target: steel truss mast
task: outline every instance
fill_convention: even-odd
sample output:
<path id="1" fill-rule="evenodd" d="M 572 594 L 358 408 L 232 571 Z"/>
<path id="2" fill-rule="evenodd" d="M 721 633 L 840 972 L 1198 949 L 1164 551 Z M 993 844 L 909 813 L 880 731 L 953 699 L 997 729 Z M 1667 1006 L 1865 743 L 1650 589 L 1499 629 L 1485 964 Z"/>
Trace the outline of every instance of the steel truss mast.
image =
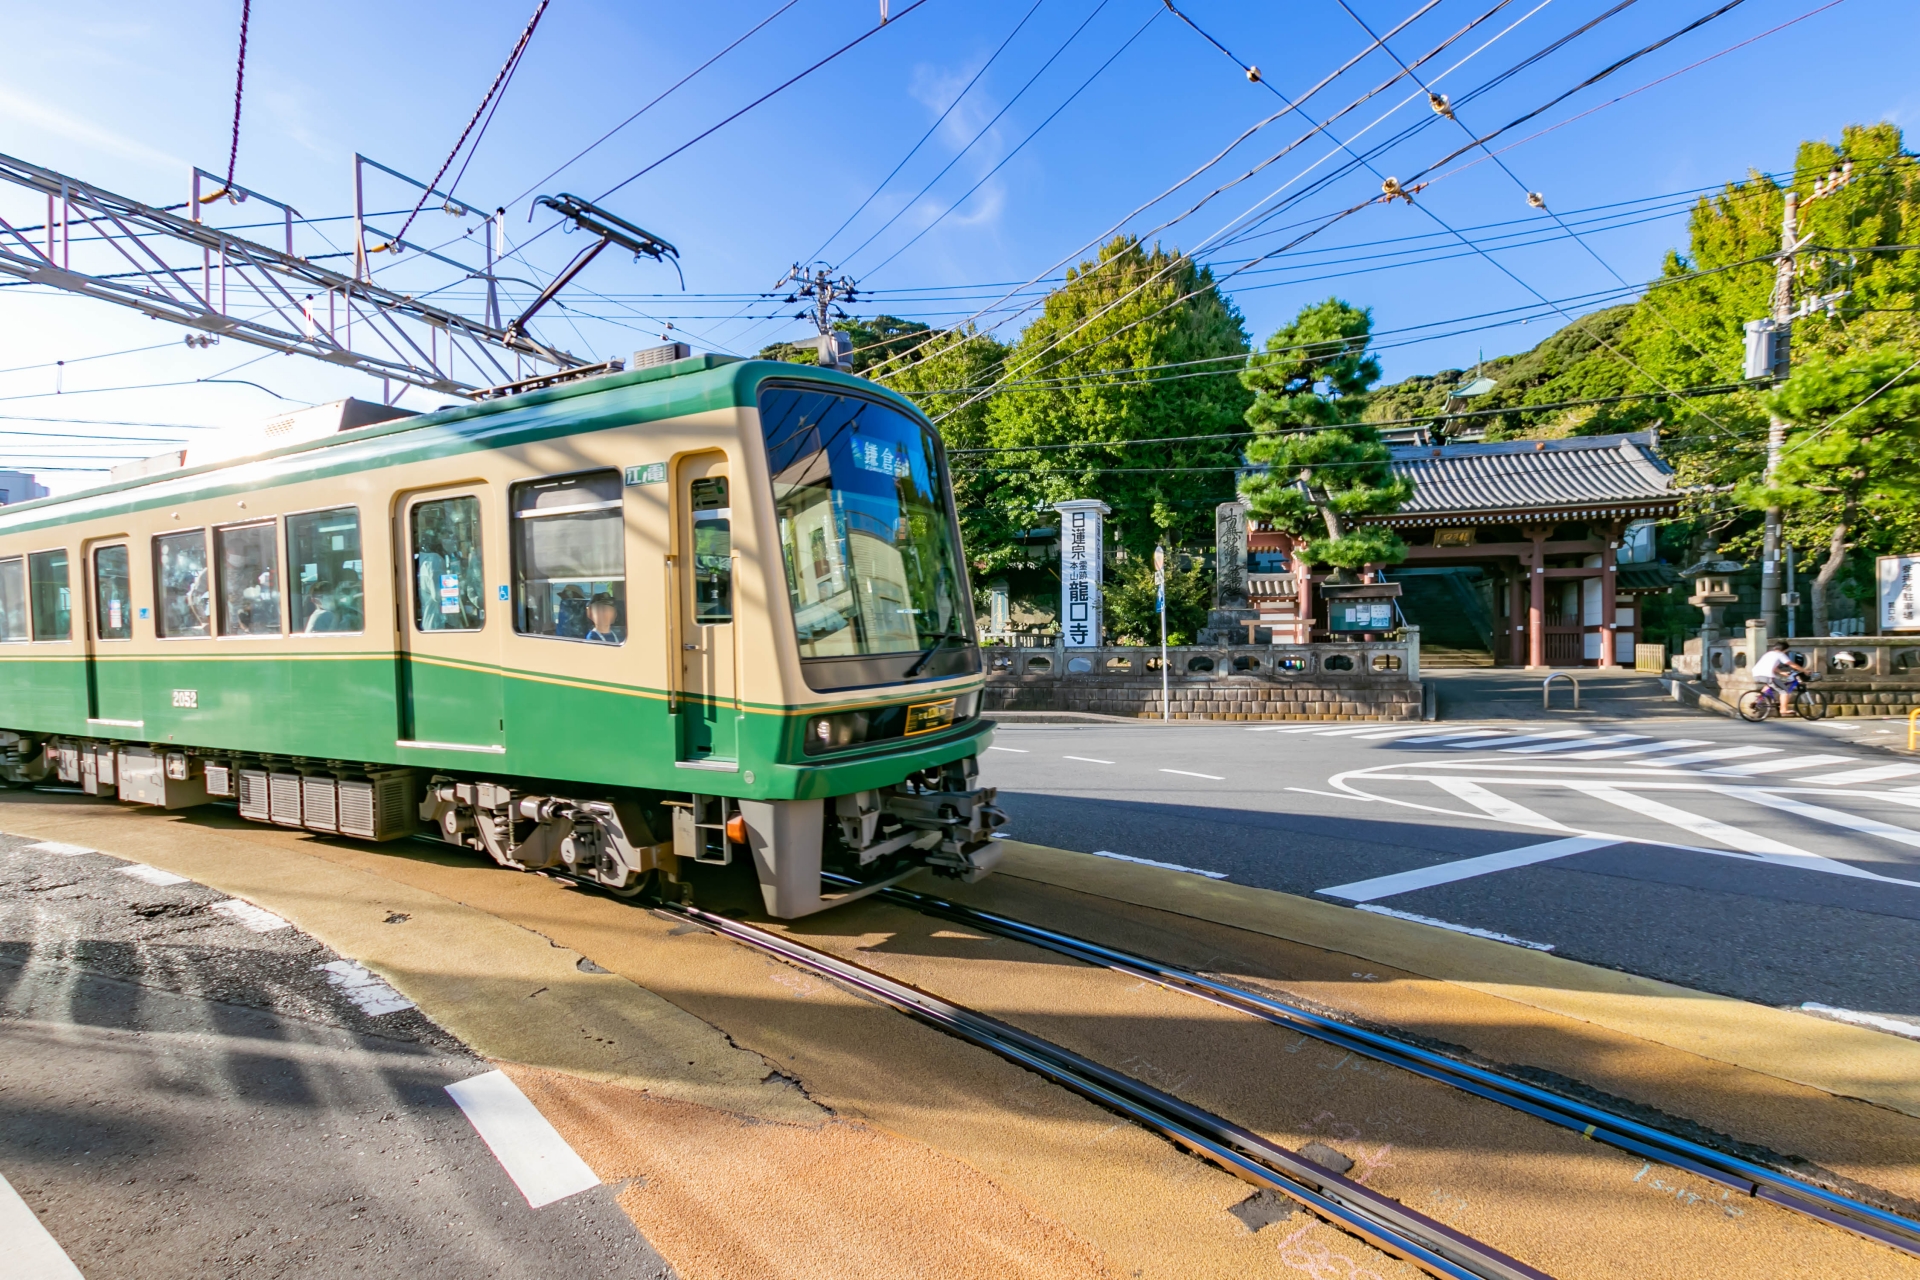
<path id="1" fill-rule="evenodd" d="M 181 213 L 154 207 L 29 162 L 0 154 L 0 180 L 45 198 L 45 222 L 14 224 L 0 208 L 0 275 L 129 307 L 150 316 L 276 351 L 313 357 L 372 376 L 450 394 L 469 395 L 549 366 L 558 373 L 591 363 L 498 323 L 497 309 L 481 321 L 370 282 L 369 275 L 344 275 L 294 253 L 294 226 L 306 221 L 287 205 L 236 186 L 200 197 L 201 170 L 194 173 L 194 196 Z M 209 226 L 199 218 L 202 205 L 213 200 L 256 201 L 278 210 L 287 226 L 284 250 Z M 418 254 L 485 281 L 490 297 L 496 286 L 490 267 L 478 270 L 410 244 Z M 356 271 L 365 260 L 365 245 L 355 245 Z M 488 241 L 495 229 L 490 217 L 484 233 Z M 356 240 L 363 234 L 362 219 L 356 219 Z"/>

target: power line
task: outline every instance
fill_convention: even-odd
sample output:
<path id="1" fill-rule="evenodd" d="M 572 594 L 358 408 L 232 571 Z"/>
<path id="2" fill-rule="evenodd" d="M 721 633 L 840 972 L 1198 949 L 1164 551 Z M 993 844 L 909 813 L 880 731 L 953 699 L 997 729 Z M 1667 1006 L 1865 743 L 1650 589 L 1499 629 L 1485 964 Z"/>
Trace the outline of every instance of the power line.
<path id="1" fill-rule="evenodd" d="M 393 239 L 396 244 L 402 240 L 428 198 L 457 158 L 474 128 L 516 68 L 550 0 L 540 0 L 519 38 L 445 160 L 430 182 L 426 184 L 418 201 Z"/>
<path id="2" fill-rule="evenodd" d="M 233 119 L 229 161 L 224 186 L 231 191 L 235 175 L 241 118 L 250 9 L 250 0 L 242 0 L 242 11 L 239 34 Z"/>

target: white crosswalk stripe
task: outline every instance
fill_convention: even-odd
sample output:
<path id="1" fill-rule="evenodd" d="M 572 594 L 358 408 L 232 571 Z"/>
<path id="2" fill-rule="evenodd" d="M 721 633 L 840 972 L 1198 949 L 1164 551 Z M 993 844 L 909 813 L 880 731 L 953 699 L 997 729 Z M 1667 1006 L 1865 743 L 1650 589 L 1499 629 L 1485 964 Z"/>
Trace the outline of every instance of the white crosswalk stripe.
<path id="1" fill-rule="evenodd" d="M 1713 760 L 1729 760 L 1779 752 L 1781 748 L 1746 746 L 1742 747 L 1728 747 L 1676 756 L 1664 756 L 1646 761 L 1649 765 L 1666 768 L 1681 764 L 1689 764 Z"/>
<path id="2" fill-rule="evenodd" d="M 1633 746 L 1620 746 L 1569 755 L 1564 758 L 1582 760 L 1642 756 L 1655 753 L 1686 748 L 1708 746 L 1713 745 L 1706 740 L 1682 739 L 1651 742 Z"/>
<path id="3" fill-rule="evenodd" d="M 1543 742 L 1561 739 L 1590 737 L 1592 731 L 1584 729 L 1571 729 L 1550 732 L 1497 737 L 1476 742 L 1457 744 L 1461 749 L 1480 749 L 1503 748 L 1531 742 Z"/>
<path id="4" fill-rule="evenodd" d="M 1739 788 L 1719 788 L 1720 792 L 1796 815 L 1862 833 L 1874 835 L 1920 849 L 1920 833 L 1881 821 L 1806 802 L 1784 795 L 1759 789 Z"/>
<path id="5" fill-rule="evenodd" d="M 1774 853 L 1811 858 L 1817 856 L 1767 836 L 1743 830 L 1711 818 L 1674 807 L 1640 794 L 1626 791 L 1604 782 L 1576 781 L 1567 784 L 1574 790 L 1636 813 L 1669 823 L 1694 835 L 1721 843 L 1737 851 L 1755 854 Z"/>
<path id="6" fill-rule="evenodd" d="M 1601 743 L 1616 743 L 1641 739 L 1644 735 L 1628 734 L 1614 734 L 1595 737 L 1527 746 L 1502 748 L 1507 753 L 1525 755 L 1564 752 L 1592 746 Z"/>
<path id="7" fill-rule="evenodd" d="M 1571 837 L 1369 879 L 1318 890 L 1322 894 L 1355 902 L 1368 902 L 1509 869 L 1537 864 L 1604 847 L 1614 842 L 1604 838 Z"/>
<path id="8" fill-rule="evenodd" d="M 1704 770 L 1708 775 L 1741 777 L 1803 770 L 1838 763 L 1852 763 L 1851 758 L 1831 755 L 1814 755 L 1802 757 L 1792 757 Z"/>
<path id="9" fill-rule="evenodd" d="M 1566 826 L 1505 797 L 1501 796 L 1470 780 L 1454 778 L 1432 778 L 1434 785 L 1502 821 L 1554 830 L 1569 830 Z"/>
<path id="10" fill-rule="evenodd" d="M 1920 773 L 1920 765 L 1908 764 L 1888 764 L 1820 776 L 1809 780 L 1825 785 L 1848 785 L 1880 781 Z"/>

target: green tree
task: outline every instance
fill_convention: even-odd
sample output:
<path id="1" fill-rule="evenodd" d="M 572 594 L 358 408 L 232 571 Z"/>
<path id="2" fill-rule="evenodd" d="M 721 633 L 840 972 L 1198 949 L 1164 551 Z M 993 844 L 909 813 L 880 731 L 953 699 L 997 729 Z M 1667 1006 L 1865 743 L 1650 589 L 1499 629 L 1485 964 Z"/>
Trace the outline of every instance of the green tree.
<path id="1" fill-rule="evenodd" d="M 1354 518 L 1396 511 L 1412 494 L 1412 483 L 1391 473 L 1388 450 L 1376 429 L 1359 421 L 1370 387 L 1381 376 L 1378 361 L 1368 354 L 1372 313 L 1332 297 L 1304 308 L 1292 323 L 1276 331 L 1239 380 L 1257 395 L 1244 416 L 1258 434 L 1245 451 L 1248 461 L 1268 469 L 1243 479 L 1241 487 L 1254 516 L 1307 541 L 1302 553 L 1308 563 L 1355 571 L 1370 563 L 1397 563 L 1406 557 L 1405 544 L 1389 528 L 1353 524 Z"/>
<path id="2" fill-rule="evenodd" d="M 1777 503 L 1827 525 L 1827 556 L 1812 584 L 1812 610 L 1815 635 L 1824 634 L 1828 623 L 1828 593 L 1850 550 L 1858 544 L 1863 522 L 1909 521 L 1920 498 L 1920 362 L 1895 349 L 1884 347 L 1862 354 L 1812 358 L 1768 397 L 1767 407 L 1795 425 L 1784 447 L 1772 488 L 1749 483 L 1739 492 L 1749 507 L 1762 508 Z"/>
<path id="3" fill-rule="evenodd" d="M 1214 505 L 1232 498 L 1237 451 L 1230 441 L 1148 442 L 1237 431 L 1251 396 L 1228 374 L 1249 349 L 1240 312 L 1215 288 L 1210 271 L 1179 253 L 1121 236 L 1070 272 L 1006 357 L 1004 386 L 986 402 L 985 434 L 995 453 L 982 456 L 978 500 L 995 513 L 987 523 L 1010 533 L 1053 520 L 1050 503 L 1091 496 L 1109 503 L 1112 540 L 1131 555 L 1147 556 L 1158 542 L 1190 546 L 1210 542 Z M 978 549 L 994 565 L 1019 561 L 1025 552 L 1008 541 Z M 1124 441 L 1112 449 L 1091 442 Z"/>
<path id="4" fill-rule="evenodd" d="M 1106 630 L 1121 644 L 1158 645 L 1159 621 L 1156 586 L 1151 556 L 1131 555 L 1115 564 L 1103 588 Z M 1170 556 L 1166 573 L 1167 619 L 1167 641 L 1170 646 L 1190 643 L 1207 621 L 1212 599 L 1213 580 L 1200 557 Z"/>

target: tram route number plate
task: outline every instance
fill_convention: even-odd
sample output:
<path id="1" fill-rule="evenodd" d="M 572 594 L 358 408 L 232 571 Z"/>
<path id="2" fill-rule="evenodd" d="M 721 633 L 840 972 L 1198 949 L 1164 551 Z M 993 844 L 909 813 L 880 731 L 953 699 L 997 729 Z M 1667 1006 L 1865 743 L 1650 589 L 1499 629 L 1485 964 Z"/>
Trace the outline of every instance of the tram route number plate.
<path id="1" fill-rule="evenodd" d="M 664 461 L 648 464 L 625 467 L 623 478 L 625 486 L 634 486 L 664 483 L 667 478 L 667 465 Z"/>
<path id="2" fill-rule="evenodd" d="M 956 699 L 949 698 L 940 701 L 910 705 L 907 710 L 905 736 L 913 736 L 948 727 L 954 722 L 956 713 Z"/>

